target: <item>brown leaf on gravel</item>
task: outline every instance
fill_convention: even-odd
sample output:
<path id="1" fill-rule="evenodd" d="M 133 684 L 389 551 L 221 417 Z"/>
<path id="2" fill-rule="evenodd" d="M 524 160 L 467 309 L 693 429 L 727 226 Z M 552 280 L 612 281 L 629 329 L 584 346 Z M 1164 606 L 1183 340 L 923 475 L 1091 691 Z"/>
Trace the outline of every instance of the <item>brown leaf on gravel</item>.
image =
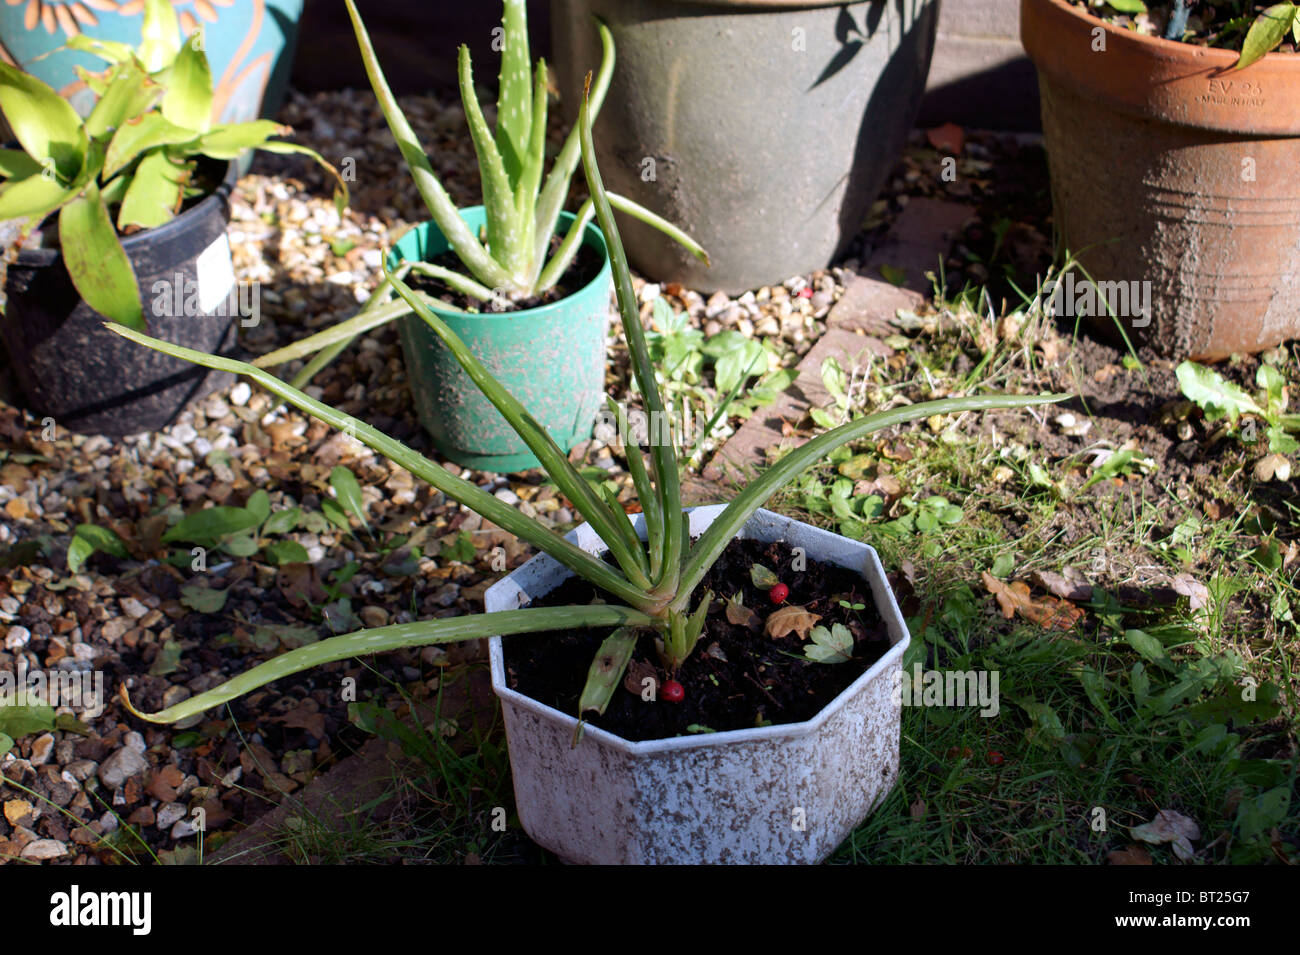
<path id="1" fill-rule="evenodd" d="M 149 780 L 145 787 L 145 791 L 155 798 L 164 803 L 174 802 L 177 798 L 177 788 L 183 783 L 185 774 L 174 765 L 168 764 L 150 775 Z"/>
<path id="2" fill-rule="evenodd" d="M 314 564 L 293 563 L 283 566 L 276 574 L 276 586 L 285 600 L 294 607 L 301 608 L 310 604 L 320 604 L 325 602 L 328 596 L 321 584 L 319 573 Z"/>
<path id="3" fill-rule="evenodd" d="M 304 702 L 300 704 L 276 720 L 287 728 L 300 728 L 305 730 L 317 739 L 326 739 L 325 720 L 325 715 Z"/>
<path id="4" fill-rule="evenodd" d="M 765 635 L 775 638 L 782 638 L 793 632 L 801 639 L 807 639 L 813 627 L 821 619 L 820 615 L 811 613 L 801 606 L 792 605 L 780 608 L 768 616 L 764 628 Z"/>
<path id="5" fill-rule="evenodd" d="M 1093 587 L 1076 567 L 1066 565 L 1060 573 L 1049 571 L 1037 571 L 1031 574 L 1031 580 L 1056 596 L 1066 600 L 1083 601 L 1091 600 Z"/>
<path id="6" fill-rule="evenodd" d="M 988 591 L 996 597 L 1004 617 L 1009 619 L 1018 613 L 1024 618 L 1048 630 L 1070 630 L 1084 615 L 1084 610 L 1055 597 L 1034 598 L 1030 594 L 1028 585 L 1020 580 L 1007 584 L 986 572 L 982 572 L 982 579 Z"/>
<path id="7" fill-rule="evenodd" d="M 658 670 L 654 665 L 647 661 L 633 660 L 628 664 L 623 685 L 627 691 L 635 696 L 640 697 L 644 691 L 646 684 L 643 682 L 647 679 L 653 679 L 656 689 L 659 683 Z"/>
<path id="8" fill-rule="evenodd" d="M 1110 865 L 1152 865 L 1152 860 L 1150 854 L 1144 847 L 1134 844 L 1121 849 L 1111 850 L 1105 858 Z"/>
<path id="9" fill-rule="evenodd" d="M 965 134 L 963 128 L 952 121 L 926 131 L 926 136 L 932 148 L 958 156 L 962 151 L 965 140 Z"/>
<path id="10" fill-rule="evenodd" d="M 758 630 L 762 625 L 762 620 L 755 611 L 743 605 L 739 600 L 739 592 L 736 597 L 726 602 L 725 616 L 729 623 L 738 626 L 743 626 L 751 630 Z"/>

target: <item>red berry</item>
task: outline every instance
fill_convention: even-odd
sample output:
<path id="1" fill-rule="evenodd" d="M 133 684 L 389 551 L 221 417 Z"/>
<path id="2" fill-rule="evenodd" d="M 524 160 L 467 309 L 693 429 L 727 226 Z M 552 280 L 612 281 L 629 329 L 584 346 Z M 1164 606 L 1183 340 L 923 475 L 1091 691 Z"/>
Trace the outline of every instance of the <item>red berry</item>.
<path id="1" fill-rule="evenodd" d="M 783 583 L 777 583 L 770 588 L 769 593 L 769 599 L 776 604 L 783 604 L 789 595 L 789 588 Z"/>
<path id="2" fill-rule="evenodd" d="M 987 756 L 988 763 L 995 766 L 1002 765 L 1004 761 L 1004 757 L 1002 753 L 998 751 L 988 751 Z"/>
<path id="3" fill-rule="evenodd" d="M 674 703 L 679 703 L 684 699 L 685 695 L 684 687 L 678 682 L 674 680 L 668 680 L 663 683 L 661 689 L 661 695 L 664 700 Z"/>
<path id="4" fill-rule="evenodd" d="M 797 293 L 800 298 L 811 298 L 813 294 L 811 287 L 805 286 Z"/>

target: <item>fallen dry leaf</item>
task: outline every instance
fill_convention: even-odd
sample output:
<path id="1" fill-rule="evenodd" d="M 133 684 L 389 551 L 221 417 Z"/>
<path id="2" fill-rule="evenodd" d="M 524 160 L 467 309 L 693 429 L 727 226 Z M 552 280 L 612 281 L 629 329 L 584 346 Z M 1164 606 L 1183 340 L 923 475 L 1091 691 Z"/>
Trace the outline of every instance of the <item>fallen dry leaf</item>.
<path id="1" fill-rule="evenodd" d="M 1150 854 L 1144 847 L 1134 844 L 1121 849 L 1112 850 L 1105 857 L 1108 863 L 1114 865 L 1152 865 L 1152 860 Z"/>
<path id="2" fill-rule="evenodd" d="M 762 625 L 762 620 L 756 612 L 739 602 L 740 595 L 739 593 L 732 599 L 727 601 L 725 612 L 726 619 L 732 624 L 738 626 L 743 626 L 751 630 L 758 630 Z"/>
<path id="3" fill-rule="evenodd" d="M 918 822 L 925 817 L 927 810 L 927 805 L 923 799 L 918 796 L 916 800 L 910 805 L 909 810 L 912 820 Z"/>
<path id="4" fill-rule="evenodd" d="M 1133 828 L 1130 833 L 1133 837 L 1152 844 L 1170 844 L 1175 854 L 1180 860 L 1188 861 L 1196 854 L 1191 842 L 1200 838 L 1201 832 L 1198 824 L 1191 818 L 1172 810 L 1160 810 L 1152 821 Z"/>
<path id="5" fill-rule="evenodd" d="M 933 148 L 958 156 L 962 151 L 965 140 L 965 136 L 963 128 L 953 123 L 949 122 L 926 131 L 927 139 Z"/>
<path id="6" fill-rule="evenodd" d="M 1254 465 L 1253 474 L 1256 481 L 1265 482 L 1273 480 L 1284 482 L 1289 480 L 1291 472 L 1291 462 L 1284 454 L 1272 453 L 1262 458 Z"/>
<path id="7" fill-rule="evenodd" d="M 163 803 L 175 802 L 177 798 L 177 788 L 183 783 L 185 776 L 175 765 L 168 764 L 152 774 L 144 790 Z"/>
<path id="8" fill-rule="evenodd" d="M 1209 595 L 1207 587 L 1187 573 L 1180 573 L 1173 578 L 1173 588 L 1177 593 L 1188 597 L 1190 609 L 1194 611 L 1202 609 L 1208 605 Z"/>
<path id="9" fill-rule="evenodd" d="M 657 688 L 659 682 L 657 667 L 647 661 L 634 660 L 628 663 L 623 685 L 627 691 L 635 696 L 640 697 L 645 689 L 645 679 L 655 680 L 653 685 Z"/>
<path id="10" fill-rule="evenodd" d="M 782 638 L 793 632 L 801 639 L 807 639 L 814 625 L 821 619 L 820 615 L 811 613 L 801 606 L 790 605 L 777 610 L 767 617 L 764 629 L 765 634 L 774 638 Z"/>
<path id="11" fill-rule="evenodd" d="M 1030 575 L 1033 581 L 1056 596 L 1067 600 L 1084 601 L 1090 600 L 1092 596 L 1092 586 L 1077 568 L 1068 565 L 1059 573 L 1048 571 L 1037 571 Z"/>
<path id="12" fill-rule="evenodd" d="M 1020 580 L 1007 584 L 986 572 L 982 572 L 982 579 L 988 591 L 995 596 L 1005 618 L 1010 619 L 1017 613 L 1029 621 L 1049 630 L 1070 630 L 1084 615 L 1084 610 L 1058 598 L 1050 597 L 1035 598 L 1030 595 L 1028 585 Z"/>

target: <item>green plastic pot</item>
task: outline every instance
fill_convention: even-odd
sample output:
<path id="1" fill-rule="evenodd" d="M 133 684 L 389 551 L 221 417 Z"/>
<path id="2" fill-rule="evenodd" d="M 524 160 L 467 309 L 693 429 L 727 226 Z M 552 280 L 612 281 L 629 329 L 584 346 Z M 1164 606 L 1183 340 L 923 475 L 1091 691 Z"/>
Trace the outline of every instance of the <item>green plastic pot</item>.
<path id="1" fill-rule="evenodd" d="M 471 314 L 435 309 L 488 369 L 546 429 L 564 452 L 591 436 L 598 410 L 603 404 L 606 335 L 610 314 L 611 269 L 603 236 L 594 223 L 586 228 L 582 243 L 597 251 L 603 264 L 597 276 L 582 289 L 563 299 L 540 307 L 505 313 Z M 398 322 L 406 366 L 420 422 L 446 457 L 470 469 L 507 473 L 540 466 L 538 460 L 466 374 L 433 331 L 414 314 Z M 411 229 L 392 249 L 392 263 L 408 260 L 431 261 L 448 250 L 448 243 L 435 222 L 425 222 Z M 476 233 L 486 222 L 482 205 L 460 210 L 462 219 Z M 562 212 L 558 231 L 566 232 L 574 216 Z"/>

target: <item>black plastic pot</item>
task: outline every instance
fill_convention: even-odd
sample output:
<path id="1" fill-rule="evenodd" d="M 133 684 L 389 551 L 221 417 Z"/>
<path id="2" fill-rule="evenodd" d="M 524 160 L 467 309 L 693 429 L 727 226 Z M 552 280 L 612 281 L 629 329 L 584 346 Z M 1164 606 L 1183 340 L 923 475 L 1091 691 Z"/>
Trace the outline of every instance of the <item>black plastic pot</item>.
<path id="1" fill-rule="evenodd" d="M 173 421 L 189 402 L 233 380 L 229 373 L 213 372 L 128 341 L 102 327 L 106 319 L 83 302 L 72 283 L 57 248 L 24 249 L 9 266 L 5 284 L 6 302 L 0 331 L 16 376 L 32 411 L 76 432 L 119 436 L 160 429 Z M 229 163 L 218 189 L 164 225 L 123 238 L 122 244 L 133 265 L 141 293 L 149 335 L 204 352 L 224 352 L 234 346 L 237 302 L 226 234 L 230 193 L 237 177 L 234 165 Z"/>

